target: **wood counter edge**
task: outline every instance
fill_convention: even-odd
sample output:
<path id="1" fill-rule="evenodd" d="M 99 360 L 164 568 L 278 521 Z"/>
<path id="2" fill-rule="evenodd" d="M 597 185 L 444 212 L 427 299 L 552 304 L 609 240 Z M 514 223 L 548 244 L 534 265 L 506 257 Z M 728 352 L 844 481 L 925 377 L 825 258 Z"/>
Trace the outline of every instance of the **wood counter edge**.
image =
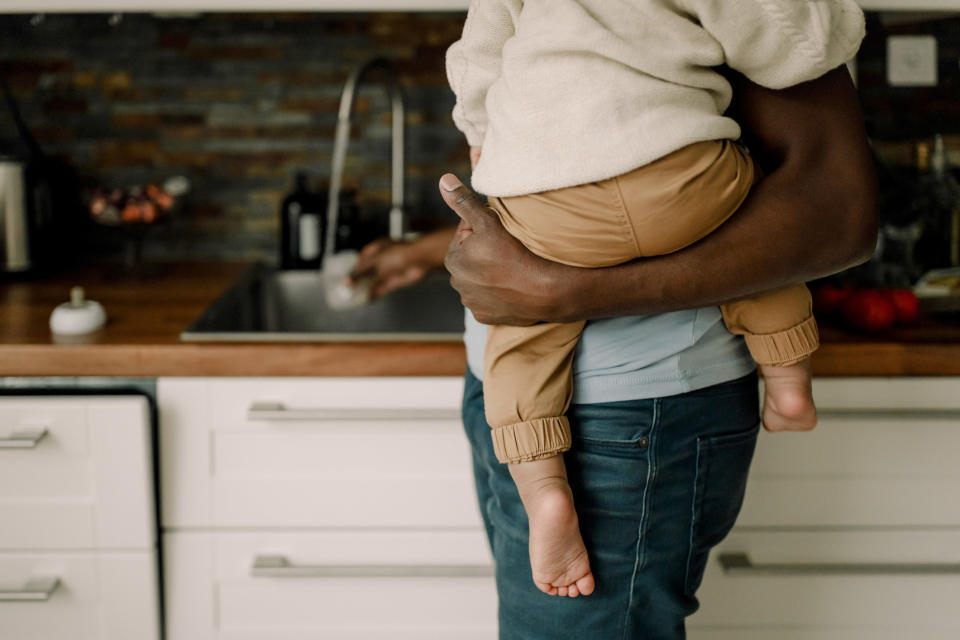
<path id="1" fill-rule="evenodd" d="M 167 345 L 5 345 L 0 348 L 0 376 L 92 376 L 137 377 L 292 377 L 458 376 L 463 374 L 467 364 L 462 343 L 352 343 L 292 344 L 288 343 L 248 344 L 187 343 Z"/>
<path id="2" fill-rule="evenodd" d="M 0 346 L 0 376 L 203 377 L 366 377 L 389 376 L 461 376 L 467 366 L 463 344 L 454 343 L 328 343 L 318 344 L 256 343 L 252 344 L 190 343 L 159 345 L 56 345 L 44 344 Z M 960 343 L 827 343 L 813 357 L 813 371 L 817 377 L 944 376 L 960 375 Z"/>

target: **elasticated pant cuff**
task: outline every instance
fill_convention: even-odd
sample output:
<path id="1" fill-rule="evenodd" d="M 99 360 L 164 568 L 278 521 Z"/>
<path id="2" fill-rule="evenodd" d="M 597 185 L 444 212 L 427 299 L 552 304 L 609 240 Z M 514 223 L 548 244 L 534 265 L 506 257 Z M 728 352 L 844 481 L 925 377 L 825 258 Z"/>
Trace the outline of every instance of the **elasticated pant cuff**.
<path id="1" fill-rule="evenodd" d="M 815 319 L 811 316 L 799 324 L 785 331 L 771 334 L 745 334 L 745 341 L 754 360 L 760 365 L 783 366 L 794 364 L 810 356 L 819 346 L 819 333 Z"/>
<path id="2" fill-rule="evenodd" d="M 571 448 L 571 433 L 568 419 L 564 416 L 542 418 L 491 429 L 494 451 L 500 463 L 518 463 L 548 458 Z"/>

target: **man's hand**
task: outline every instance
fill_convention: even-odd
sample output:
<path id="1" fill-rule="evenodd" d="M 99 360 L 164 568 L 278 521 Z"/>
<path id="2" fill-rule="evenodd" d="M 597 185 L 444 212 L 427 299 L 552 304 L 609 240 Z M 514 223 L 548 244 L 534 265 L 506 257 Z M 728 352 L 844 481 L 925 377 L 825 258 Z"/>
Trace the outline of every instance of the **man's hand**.
<path id="1" fill-rule="evenodd" d="M 415 283 L 424 278 L 429 271 L 442 268 L 442 263 L 444 251 L 453 233 L 453 229 L 446 229 L 428 234 L 412 242 L 396 242 L 386 238 L 381 238 L 369 244 L 361 250 L 357 263 L 350 275 L 352 282 L 371 278 L 370 297 L 374 299 L 392 291 Z"/>
<path id="2" fill-rule="evenodd" d="M 461 219 L 443 262 L 451 276 L 451 284 L 460 293 L 463 304 L 471 309 L 479 322 L 489 324 L 529 325 L 555 313 L 551 306 L 555 297 L 550 294 L 552 282 L 550 274 L 568 267 L 539 258 L 528 250 L 504 229 L 494 211 L 481 203 L 475 194 L 466 187 L 452 174 L 445 174 L 440 181 L 440 191 L 447 204 Z"/>

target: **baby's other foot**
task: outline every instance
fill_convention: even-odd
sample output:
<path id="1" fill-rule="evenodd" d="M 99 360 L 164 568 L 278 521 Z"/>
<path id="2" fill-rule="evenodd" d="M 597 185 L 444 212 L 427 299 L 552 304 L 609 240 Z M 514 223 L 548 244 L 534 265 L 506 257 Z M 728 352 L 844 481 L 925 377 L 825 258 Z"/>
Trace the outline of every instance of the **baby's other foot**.
<path id="1" fill-rule="evenodd" d="M 579 530 L 578 520 L 569 486 L 555 485 L 541 488 L 530 502 L 527 509 L 529 524 L 529 551 L 533 580 L 538 589 L 549 595 L 576 597 L 581 594 L 590 595 L 594 590 L 594 578 L 591 572 L 587 552 Z"/>
<path id="2" fill-rule="evenodd" d="M 812 394 L 810 358 L 789 366 L 760 366 L 765 382 L 765 395 L 762 419 L 764 427 L 769 431 L 804 431 L 811 430 L 817 425 L 817 413 Z"/>

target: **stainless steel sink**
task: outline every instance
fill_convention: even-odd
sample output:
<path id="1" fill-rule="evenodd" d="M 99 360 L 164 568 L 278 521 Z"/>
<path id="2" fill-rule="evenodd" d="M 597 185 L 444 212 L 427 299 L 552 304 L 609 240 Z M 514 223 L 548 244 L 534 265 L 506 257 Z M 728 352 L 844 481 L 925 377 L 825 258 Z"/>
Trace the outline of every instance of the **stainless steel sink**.
<path id="1" fill-rule="evenodd" d="M 418 284 L 396 291 L 363 306 L 345 311 L 334 311 L 326 305 L 321 274 L 317 271 L 280 271 L 264 265 L 255 265 L 236 282 L 181 334 L 182 341 L 460 341 L 463 333 L 463 309 L 445 274 L 432 274 Z"/>

